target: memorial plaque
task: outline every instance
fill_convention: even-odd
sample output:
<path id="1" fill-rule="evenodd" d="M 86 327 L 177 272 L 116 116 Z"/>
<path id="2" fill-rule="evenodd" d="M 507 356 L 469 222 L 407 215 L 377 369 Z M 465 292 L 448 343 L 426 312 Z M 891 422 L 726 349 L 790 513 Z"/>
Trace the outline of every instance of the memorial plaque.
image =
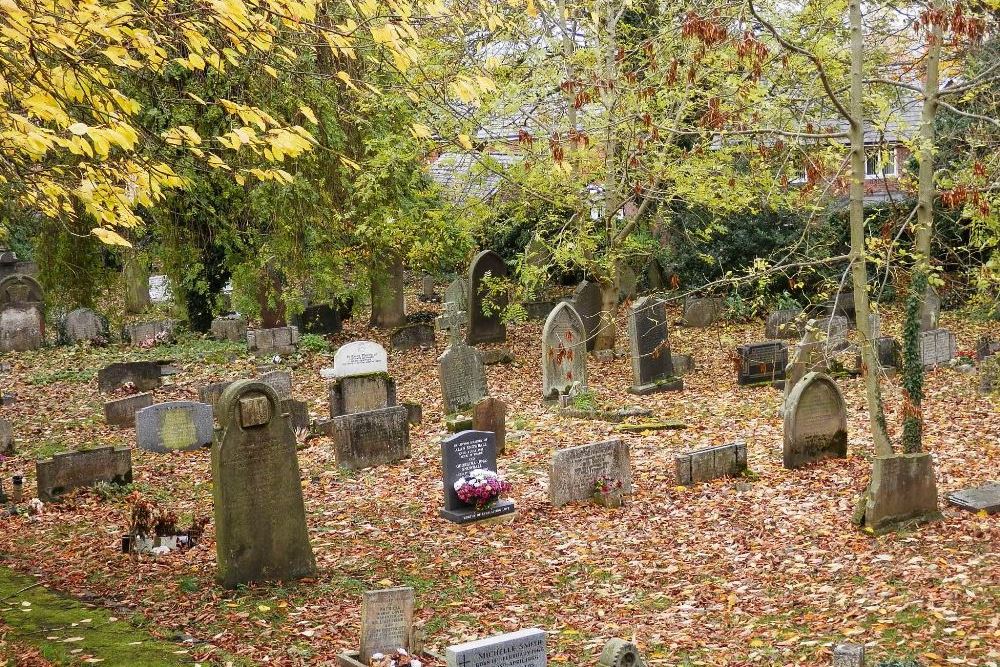
<path id="1" fill-rule="evenodd" d="M 299 338 L 298 328 L 293 326 L 247 330 L 247 342 L 249 350 L 255 354 L 264 356 L 277 355 L 290 355 L 296 351 Z"/>
<path id="2" fill-rule="evenodd" d="M 957 355 L 957 344 L 955 336 L 949 331 L 944 328 L 920 332 L 919 345 L 921 360 L 925 367 L 932 367 L 947 363 Z"/>
<path id="3" fill-rule="evenodd" d="M 213 411 L 211 406 L 191 401 L 172 401 L 153 405 L 142 409 L 136 415 L 136 437 L 138 446 L 144 450 L 162 453 L 174 451 L 188 451 L 198 449 L 213 442 Z"/>
<path id="4" fill-rule="evenodd" d="M 1000 482 L 993 481 L 975 488 L 961 490 L 949 493 L 946 497 L 950 504 L 974 512 L 984 512 L 991 515 L 1000 513 Z"/>
<path id="5" fill-rule="evenodd" d="M 761 343 L 741 346 L 737 348 L 740 364 L 738 375 L 738 384 L 743 385 L 784 380 L 788 361 L 788 348 L 787 343 L 780 341 L 769 341 Z"/>
<path id="6" fill-rule="evenodd" d="M 307 532 L 300 473 L 297 461 L 295 436 L 286 420 L 280 417 L 279 399 L 270 386 L 262 382 L 244 380 L 233 383 L 224 393 L 220 402 L 221 435 L 218 446 L 212 447 L 212 469 L 217 561 L 217 581 L 227 589 L 255 581 L 290 580 L 312 575 L 315 571 L 315 563 Z M 263 410 L 258 407 L 262 401 L 268 403 Z M 266 412 L 266 421 L 260 421 Z"/>
<path id="7" fill-rule="evenodd" d="M 104 406 L 105 417 L 108 424 L 119 426 L 133 426 L 136 422 L 136 412 L 153 404 L 153 395 L 147 392 L 132 395 L 119 399 L 106 402 Z"/>
<path id="8" fill-rule="evenodd" d="M 603 300 L 600 287 L 596 283 L 584 280 L 575 289 L 571 302 L 582 321 L 585 329 L 586 349 L 589 352 L 594 350 L 598 333 L 602 330 L 604 322 L 603 315 Z"/>
<path id="9" fill-rule="evenodd" d="M 542 395 L 544 400 L 553 400 L 568 392 L 576 382 L 585 388 L 587 384 L 587 358 L 585 342 L 586 331 L 583 322 L 571 304 L 564 302 L 556 306 L 549 314 L 542 329 Z"/>
<path id="10" fill-rule="evenodd" d="M 248 327 L 247 322 L 243 317 L 237 316 L 226 316 L 213 319 L 210 329 L 210 335 L 217 340 L 227 340 L 233 342 L 241 342 L 245 341 Z"/>
<path id="11" fill-rule="evenodd" d="M 260 381 L 270 386 L 274 389 L 280 400 L 290 399 L 292 396 L 292 377 L 289 371 L 274 370 L 260 375 Z"/>
<path id="12" fill-rule="evenodd" d="M 98 388 L 101 393 L 110 393 L 127 384 L 131 384 L 141 391 L 148 391 L 159 387 L 161 383 L 161 373 L 159 363 L 145 361 L 125 362 L 111 364 L 98 371 Z"/>
<path id="13" fill-rule="evenodd" d="M 697 450 L 679 455 L 675 459 L 678 483 L 684 485 L 710 481 L 717 478 L 734 477 L 741 475 L 747 468 L 747 451 L 745 442 L 737 442 L 729 444 Z"/>
<path id="14" fill-rule="evenodd" d="M 376 653 L 390 654 L 400 648 L 409 651 L 413 625 L 414 599 L 414 590 L 408 586 L 363 592 L 361 615 L 360 662 L 367 665 L 372 655 Z"/>
<path id="15" fill-rule="evenodd" d="M 491 397 L 486 397 L 476 403 L 472 410 L 472 429 L 478 431 L 494 432 L 497 454 L 505 454 L 506 431 L 505 422 L 507 410 L 506 404 L 501 400 Z"/>
<path id="16" fill-rule="evenodd" d="M 388 464 L 396 463 L 411 456 L 409 432 L 408 412 L 405 406 L 396 406 L 382 409 L 344 415 L 331 419 L 325 426 L 333 442 L 335 457 L 338 466 L 354 470 Z"/>
<path id="17" fill-rule="evenodd" d="M 797 468 L 812 462 L 828 458 L 845 458 L 847 454 L 847 434 L 846 407 L 839 388 L 831 378 L 821 373 L 810 372 L 801 379 L 790 392 L 784 408 L 784 432 L 783 465 L 787 468 Z"/>
<path id="18" fill-rule="evenodd" d="M 547 667 L 546 633 L 539 629 L 527 629 L 448 647 L 445 655 L 448 667 Z"/>
<path id="19" fill-rule="evenodd" d="M 507 307 L 506 295 L 488 296 L 484 278 L 488 275 L 493 280 L 507 279 L 509 270 L 501 257 L 492 251 L 486 250 L 478 254 L 470 264 L 469 276 L 467 341 L 470 345 L 481 343 L 502 342 L 506 341 L 506 327 L 502 319 L 503 310 Z M 488 302 L 494 305 L 489 313 L 484 310 L 484 305 Z"/>
<path id="20" fill-rule="evenodd" d="M 696 328 L 704 328 L 710 326 L 720 318 L 725 308 L 725 301 L 720 298 L 695 298 L 689 297 L 684 300 L 683 321 L 685 326 Z"/>
<path id="21" fill-rule="evenodd" d="M 665 301 L 656 296 L 648 296 L 635 301 L 629 310 L 628 319 L 628 327 L 633 377 L 632 393 L 644 394 L 656 389 L 656 385 L 672 379 L 675 373 L 669 341 Z"/>
<path id="22" fill-rule="evenodd" d="M 470 407 L 488 395 L 485 367 L 481 353 L 477 349 L 454 340 L 438 359 L 439 375 L 445 414 L 452 414 Z"/>
<path id="23" fill-rule="evenodd" d="M 334 363 L 334 375 L 340 378 L 388 372 L 388 359 L 386 350 L 380 344 L 370 341 L 354 341 L 339 348 L 335 354 Z"/>
<path id="24" fill-rule="evenodd" d="M 96 344 L 105 344 L 108 340 L 108 325 L 107 320 L 88 308 L 78 308 L 65 315 L 61 320 L 59 326 L 59 343 L 66 345 L 71 345 L 83 342 L 90 342 Z"/>
<path id="25" fill-rule="evenodd" d="M 342 378 L 330 383 L 329 388 L 329 397 L 330 417 L 334 418 L 342 415 L 358 413 L 392 407 L 397 405 L 396 383 L 386 375 L 368 375 Z"/>
<path id="26" fill-rule="evenodd" d="M 463 503 L 458 497 L 454 484 L 474 470 L 481 469 L 497 472 L 497 457 L 494 433 L 490 432 L 468 430 L 454 435 L 442 441 L 442 477 L 444 485 L 444 507 L 440 515 L 450 521 L 461 524 L 508 514 L 514 512 L 514 503 L 506 499 L 499 499 L 494 505 L 481 509 Z"/>
<path id="27" fill-rule="evenodd" d="M 795 339 L 799 337 L 800 333 L 800 316 L 803 314 L 801 309 L 796 308 L 794 309 L 783 309 L 772 312 L 768 317 L 765 329 L 765 337 L 770 340 L 787 339 Z"/>
<path id="28" fill-rule="evenodd" d="M 549 500 L 556 508 L 571 502 L 592 500 L 594 494 L 595 482 L 602 478 L 608 478 L 621 482 L 623 495 L 632 493 L 632 478 L 629 446 L 618 439 L 583 445 L 560 450 L 553 454 L 549 474 Z"/>
<path id="29" fill-rule="evenodd" d="M 100 482 L 104 482 L 124 485 L 132 482 L 132 473 L 131 450 L 127 448 L 108 447 L 56 454 L 49 459 L 36 461 L 37 497 L 44 502 L 55 502 L 59 496 L 75 488 L 93 486 Z"/>

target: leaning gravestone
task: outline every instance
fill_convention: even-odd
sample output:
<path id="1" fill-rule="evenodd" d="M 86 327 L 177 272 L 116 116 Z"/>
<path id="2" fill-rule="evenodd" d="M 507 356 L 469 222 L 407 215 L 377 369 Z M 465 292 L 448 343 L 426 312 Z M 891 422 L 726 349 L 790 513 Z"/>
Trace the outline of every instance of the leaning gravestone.
<path id="1" fill-rule="evenodd" d="M 724 300 L 716 297 L 702 298 L 695 298 L 689 297 L 684 300 L 683 319 L 685 327 L 704 328 L 710 326 L 720 318 L 724 310 Z"/>
<path id="2" fill-rule="evenodd" d="M 434 347 L 435 342 L 435 330 L 432 324 L 425 322 L 416 322 L 399 327 L 393 330 L 390 335 L 390 345 L 393 350 L 405 350 Z"/>
<path id="3" fill-rule="evenodd" d="M 596 344 L 597 336 L 602 329 L 603 319 L 603 301 L 600 287 L 596 283 L 584 280 L 575 289 L 571 302 L 583 322 L 585 328 L 586 348 L 588 352 L 593 350 Z"/>
<path id="4" fill-rule="evenodd" d="M 485 278 L 488 273 L 492 280 L 505 279 L 508 275 L 508 269 L 501 257 L 492 251 L 487 250 L 479 253 L 472 261 L 469 272 L 468 319 L 467 342 L 471 345 L 480 343 L 501 342 L 506 341 L 506 327 L 502 320 L 502 312 L 507 306 L 506 295 L 488 296 Z M 484 312 L 484 305 L 488 302 L 492 304 L 490 313 Z"/>
<path id="5" fill-rule="evenodd" d="M 170 342 L 173 338 L 179 322 L 175 320 L 159 320 L 128 325 L 124 328 L 122 338 L 134 347 L 148 347 L 156 344 Z"/>
<path id="6" fill-rule="evenodd" d="M 191 451 L 213 443 L 213 411 L 211 405 L 190 401 L 173 401 L 153 405 L 142 409 L 135 415 L 137 444 L 143 450 L 161 453 L 177 451 Z"/>
<path id="7" fill-rule="evenodd" d="M 676 470 L 679 484 L 684 485 L 710 481 L 718 478 L 737 477 L 747 470 L 747 450 L 745 442 L 737 442 L 729 444 L 697 450 L 679 455 L 675 459 Z"/>
<path id="8" fill-rule="evenodd" d="M 472 406 L 488 395 L 485 367 L 482 355 L 477 349 L 465 344 L 460 340 L 458 327 L 450 328 L 451 343 L 438 360 L 439 379 L 441 388 L 445 414 L 453 414 Z"/>
<path id="9" fill-rule="evenodd" d="M 444 507 L 441 512 L 441 516 L 455 523 L 462 524 L 513 513 L 514 509 L 513 501 L 506 499 L 499 499 L 489 507 L 478 508 L 461 502 L 453 485 L 474 470 L 481 469 L 497 473 L 497 457 L 494 433 L 488 432 L 467 430 L 443 440 L 441 444 L 442 456 L 442 474 L 444 489 Z"/>
<path id="10" fill-rule="evenodd" d="M 245 341 L 248 327 L 246 319 L 237 315 L 231 315 L 212 319 L 210 330 L 210 335 L 217 340 L 227 340 L 231 342 L 241 342 Z"/>
<path id="11" fill-rule="evenodd" d="M 219 402 L 224 391 L 232 383 L 227 381 L 208 384 L 198 389 L 199 402 L 209 405 L 213 408 L 213 410 L 217 415 Z"/>
<path id="12" fill-rule="evenodd" d="M 549 500 L 556 508 L 571 502 L 591 500 L 594 495 L 595 483 L 603 478 L 620 482 L 622 495 L 632 494 L 632 478 L 629 446 L 618 438 L 606 441 L 578 446 L 560 450 L 553 454 L 549 474 Z"/>
<path id="13" fill-rule="evenodd" d="M 984 512 L 989 515 L 1000 513 L 1000 482 L 993 481 L 975 488 L 959 490 L 949 493 L 946 497 L 949 503 L 963 509 L 975 512 Z"/>
<path id="14" fill-rule="evenodd" d="M 957 355 L 957 343 L 954 334 L 945 329 L 935 329 L 927 331 L 920 332 L 919 345 L 921 361 L 924 367 L 932 367 L 947 363 Z"/>
<path id="15" fill-rule="evenodd" d="M 684 387 L 682 381 L 678 382 L 679 378 L 674 378 L 675 373 L 669 341 L 665 301 L 656 296 L 647 296 L 636 301 L 629 310 L 628 319 L 628 326 L 633 376 L 633 386 L 629 389 L 630 393 L 643 395 L 657 391 Z"/>
<path id="16" fill-rule="evenodd" d="M 802 314 L 802 309 L 783 309 L 772 312 L 768 317 L 765 329 L 765 337 L 770 340 L 787 339 L 793 339 L 798 338 L 800 333 L 799 318 Z"/>
<path id="17" fill-rule="evenodd" d="M 109 425 L 124 426 L 134 426 L 136 421 L 136 412 L 153 404 L 153 393 L 145 392 L 106 402 L 104 406 L 106 421 Z"/>
<path id="18" fill-rule="evenodd" d="M 740 346 L 737 349 L 739 359 L 738 384 L 745 385 L 766 382 L 772 382 L 785 379 L 789 356 L 787 343 L 781 341 L 769 341 L 760 343 Z"/>
<path id="19" fill-rule="evenodd" d="M 126 384 L 131 384 L 141 391 L 147 391 L 159 387 L 161 383 L 161 371 L 158 363 L 145 361 L 137 362 L 123 362 L 110 364 L 98 371 L 98 387 L 100 392 L 109 393 Z"/>
<path id="20" fill-rule="evenodd" d="M 448 667 L 547 667 L 546 647 L 546 633 L 539 629 L 526 629 L 448 647 L 445 656 Z"/>
<path id="21" fill-rule="evenodd" d="M 89 308 L 78 308 L 65 315 L 61 320 L 59 326 L 59 343 L 66 345 L 72 345 L 82 342 L 89 342 L 97 344 L 102 344 L 108 341 L 108 321 Z"/>
<path id="22" fill-rule="evenodd" d="M 298 328 L 294 326 L 279 327 L 248 330 L 246 335 L 249 350 L 255 354 L 264 356 L 275 355 L 290 355 L 296 351 L 299 338 Z"/>
<path id="23" fill-rule="evenodd" d="M 562 302 L 552 310 L 546 320 L 542 330 L 542 399 L 551 400 L 568 393 L 571 387 L 578 384 L 584 388 L 587 384 L 587 358 L 585 341 L 586 331 L 582 320 L 570 303 Z"/>
<path id="24" fill-rule="evenodd" d="M 384 590 L 364 591 L 362 599 L 360 649 L 357 661 L 364 665 L 368 665 L 372 655 L 378 653 L 389 654 L 398 649 L 410 650 L 413 627 L 414 599 L 414 589 L 409 587 L 398 587 Z"/>
<path id="25" fill-rule="evenodd" d="M 333 442 L 336 464 L 341 467 L 354 470 L 396 463 L 411 456 L 408 411 L 404 405 L 385 408 L 335 417 L 324 425 Z"/>
<path id="26" fill-rule="evenodd" d="M 131 450 L 127 448 L 116 448 L 111 446 L 88 450 L 58 453 L 49 459 L 36 461 L 36 478 L 38 498 L 44 502 L 55 502 L 59 496 L 75 488 L 93 486 L 100 482 L 124 485 L 132 482 L 132 473 Z"/>
<path id="27" fill-rule="evenodd" d="M 486 397 L 476 403 L 472 409 L 472 429 L 478 431 L 488 431 L 494 433 L 497 453 L 502 454 L 506 453 L 506 425 L 505 421 L 507 411 L 506 404 L 501 400 L 491 397 Z"/>
<path id="28" fill-rule="evenodd" d="M 341 378 L 379 373 L 388 373 L 388 358 L 386 350 L 380 344 L 370 341 L 355 341 L 339 347 L 335 354 L 333 372 L 336 377 Z"/>
<path id="29" fill-rule="evenodd" d="M 297 461 L 295 436 L 286 420 L 281 417 L 279 400 L 271 387 L 262 382 L 244 380 L 235 382 L 224 392 L 220 404 L 221 433 L 217 446 L 212 448 L 212 467 L 217 559 L 217 581 L 228 589 L 253 581 L 290 580 L 312 575 L 315 571 L 315 563 L 307 532 L 300 473 Z"/>
<path id="30" fill-rule="evenodd" d="M 847 433 L 846 408 L 840 389 L 828 375 L 810 371 L 792 388 L 784 407 L 784 432 L 783 465 L 787 468 L 799 468 L 809 463 L 828 458 L 845 458 L 847 454 Z"/>

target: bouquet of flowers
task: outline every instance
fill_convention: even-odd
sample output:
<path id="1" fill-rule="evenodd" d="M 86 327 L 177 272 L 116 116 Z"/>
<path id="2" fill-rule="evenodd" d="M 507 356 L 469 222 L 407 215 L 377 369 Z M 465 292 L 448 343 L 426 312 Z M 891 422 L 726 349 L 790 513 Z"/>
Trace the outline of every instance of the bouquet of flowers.
<path id="1" fill-rule="evenodd" d="M 477 510 L 482 509 L 490 505 L 510 491 L 511 485 L 492 471 L 484 469 L 475 469 L 471 473 L 455 482 L 454 487 L 458 497 L 464 503 L 475 506 Z"/>
<path id="2" fill-rule="evenodd" d="M 369 667 L 422 667 L 423 663 L 403 649 L 399 649 L 388 655 L 380 653 L 376 653 L 371 656 L 369 663 Z"/>
<path id="3" fill-rule="evenodd" d="M 620 507 L 622 502 L 622 492 L 623 486 L 621 480 L 603 476 L 596 479 L 594 483 L 593 500 L 597 504 L 609 507 Z"/>

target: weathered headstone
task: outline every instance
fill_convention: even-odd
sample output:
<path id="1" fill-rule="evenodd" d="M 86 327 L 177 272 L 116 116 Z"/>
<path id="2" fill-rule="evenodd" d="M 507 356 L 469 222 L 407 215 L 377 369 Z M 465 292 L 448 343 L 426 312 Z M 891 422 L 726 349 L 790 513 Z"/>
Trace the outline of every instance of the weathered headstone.
<path id="1" fill-rule="evenodd" d="M 656 296 L 648 296 L 635 301 L 629 310 L 628 323 L 633 379 L 633 385 L 629 391 L 635 394 L 646 394 L 662 389 L 673 388 L 677 385 L 668 335 L 668 326 L 665 301 Z"/>
<path id="2" fill-rule="evenodd" d="M 446 289 L 444 295 L 444 301 L 447 303 L 453 303 L 462 315 L 462 324 L 464 325 L 467 321 L 469 286 L 468 280 L 460 276 L 450 283 Z"/>
<path id="3" fill-rule="evenodd" d="M 592 281 L 584 280 L 576 287 L 571 300 L 572 305 L 581 319 L 585 328 L 586 349 L 589 352 L 594 350 L 598 334 L 602 329 L 604 323 L 603 314 L 603 304 L 600 286 Z"/>
<path id="4" fill-rule="evenodd" d="M 919 346 L 922 363 L 925 367 L 931 367 L 947 363 L 957 355 L 957 344 L 955 335 L 945 329 L 936 329 L 920 332 Z"/>
<path id="5" fill-rule="evenodd" d="M 0 455 L 10 456 L 15 454 L 13 430 L 12 426 L 8 420 L 0 418 Z"/>
<path id="6" fill-rule="evenodd" d="M 701 449 L 678 455 L 675 459 L 676 470 L 679 484 L 686 485 L 727 477 L 737 477 L 747 470 L 747 450 L 745 442 L 737 442 L 729 444 Z"/>
<path id="7" fill-rule="evenodd" d="M 920 327 L 921 331 L 930 331 L 939 328 L 941 305 L 941 299 L 936 290 L 932 287 L 928 286 L 925 297 L 925 303 L 921 311 L 921 323 Z"/>
<path id="8" fill-rule="evenodd" d="M 792 388 L 784 407 L 784 432 L 783 465 L 787 468 L 798 468 L 809 463 L 828 458 L 843 458 L 847 456 L 847 434 L 846 407 L 839 388 L 828 375 L 810 371 Z"/>
<path id="9" fill-rule="evenodd" d="M 881 369 L 899 369 L 902 365 L 902 356 L 901 347 L 898 341 L 894 338 L 890 336 L 888 337 L 880 337 L 875 340 L 876 355 Z"/>
<path id="10" fill-rule="evenodd" d="M 59 343 L 66 345 L 71 345 L 83 342 L 90 342 L 96 344 L 104 344 L 108 342 L 108 321 L 89 308 L 78 308 L 68 313 L 61 319 L 59 327 Z"/>
<path id="11" fill-rule="evenodd" d="M 317 304 L 306 307 L 297 319 L 299 329 L 302 333 L 322 335 L 330 335 L 340 333 L 343 327 L 341 310 L 333 304 Z"/>
<path id="12" fill-rule="evenodd" d="M 217 560 L 217 581 L 227 588 L 254 581 L 289 580 L 309 576 L 315 572 L 315 563 L 307 532 L 300 474 L 297 461 L 295 436 L 286 420 L 280 417 L 280 403 L 272 388 L 261 382 L 244 380 L 235 382 L 224 392 L 220 404 L 221 435 L 217 446 L 212 448 L 212 468 Z"/>
<path id="13" fill-rule="evenodd" d="M 260 376 L 259 380 L 272 387 L 280 400 L 285 400 L 292 397 L 292 379 L 290 371 L 277 370 L 273 370 L 265 373 Z"/>
<path id="14" fill-rule="evenodd" d="M 552 310 L 546 320 L 542 330 L 542 395 L 545 400 L 557 399 L 559 395 L 566 394 L 575 383 L 585 387 L 587 383 L 587 358 L 585 342 L 586 332 L 583 322 L 572 305 L 563 301 Z"/>
<path id="15" fill-rule="evenodd" d="M 612 639 L 607 643 L 602 651 L 597 667 L 645 667 L 645 663 L 642 658 L 635 644 L 621 639 Z"/>
<path id="16" fill-rule="evenodd" d="M 807 323 L 807 330 L 811 325 L 816 329 L 818 336 L 818 340 L 825 341 L 824 345 L 826 354 L 830 355 L 847 348 L 849 344 L 847 337 L 850 325 L 850 320 L 844 316 L 834 316 L 817 320 L 814 322 Z"/>
<path id="17" fill-rule="evenodd" d="M 715 297 L 700 298 L 688 297 L 684 300 L 683 321 L 685 326 L 696 328 L 704 328 L 710 326 L 719 319 L 724 311 L 725 303 L 723 299 Z"/>
<path id="18" fill-rule="evenodd" d="M 833 660 L 832 667 L 865 667 L 865 646 L 862 644 L 842 643 L 834 646 L 833 651 Z"/>
<path id="19" fill-rule="evenodd" d="M 447 647 L 445 655 L 448 667 L 547 667 L 545 632 L 539 629 L 527 629 Z"/>
<path id="20" fill-rule="evenodd" d="M 126 384 L 131 384 L 141 391 L 148 391 L 159 387 L 161 383 L 161 373 L 159 363 L 145 361 L 136 362 L 122 362 L 110 364 L 98 371 L 98 387 L 100 392 L 109 393 Z"/>
<path id="21" fill-rule="evenodd" d="M 433 325 L 427 322 L 417 322 L 399 327 L 393 330 L 390 335 L 390 345 L 393 350 L 408 350 L 423 347 L 434 347 L 435 341 L 435 330 Z"/>
<path id="22" fill-rule="evenodd" d="M 827 304 L 828 312 L 828 316 L 832 317 L 839 316 L 845 317 L 848 321 L 848 326 L 853 326 L 856 321 L 856 309 L 853 288 L 848 286 L 833 297 Z"/>
<path id="23" fill-rule="evenodd" d="M 360 653 L 358 661 L 367 666 L 372 655 L 376 653 L 388 654 L 400 648 L 409 651 L 413 628 L 414 590 L 409 587 L 398 587 L 389 589 L 365 591 L 362 598 L 361 617 Z"/>
<path id="24" fill-rule="evenodd" d="M 765 329 L 765 337 L 770 340 L 787 339 L 795 339 L 799 337 L 800 333 L 800 324 L 799 320 L 802 313 L 801 309 L 794 308 L 792 309 L 783 309 L 772 312 L 768 317 Z"/>
<path id="25" fill-rule="evenodd" d="M 355 341 L 342 346 L 336 351 L 334 359 L 334 375 L 340 378 L 377 373 L 386 373 L 388 369 L 388 358 L 386 350 L 380 344 L 370 341 Z"/>
<path id="26" fill-rule="evenodd" d="M 922 522 L 939 519 L 938 498 L 932 455 L 926 452 L 911 454 L 895 454 L 887 456 L 875 456 L 872 461 L 872 477 L 858 510 L 863 510 L 863 525 L 877 533 L 894 529 L 900 525 L 911 522 Z"/>
<path id="27" fill-rule="evenodd" d="M 1000 355 L 993 355 L 980 362 L 979 369 L 980 384 L 979 389 L 980 393 L 985 394 L 990 394 L 996 392 L 1000 392 Z"/>
<path id="28" fill-rule="evenodd" d="M 296 351 L 299 338 L 298 328 L 294 326 L 286 326 L 263 329 L 253 329 L 247 331 L 247 343 L 250 351 L 259 355 L 290 355 Z"/>
<path id="29" fill-rule="evenodd" d="M 974 512 L 984 512 L 991 515 L 1000 513 L 1000 482 L 992 481 L 978 487 L 951 492 L 946 497 L 950 504 Z"/>
<path id="30" fill-rule="evenodd" d="M 427 275 L 423 275 L 421 281 L 421 293 L 419 297 L 421 301 L 430 303 L 439 301 L 440 299 L 435 290 L 435 282 L 433 276 Z"/>
<path id="31" fill-rule="evenodd" d="M 407 416 L 408 422 L 411 426 L 422 424 L 422 406 L 420 403 L 407 401 L 402 404 L 407 410 Z"/>
<path id="32" fill-rule="evenodd" d="M 330 383 L 329 388 L 329 405 L 331 418 L 340 416 L 393 407 L 397 405 L 396 385 L 393 379 L 384 374 L 369 375 L 340 378 Z"/>
<path id="33" fill-rule="evenodd" d="M 134 347 L 149 347 L 157 344 L 171 342 L 179 322 L 175 320 L 159 320 L 128 325 L 124 328 L 122 338 Z"/>
<path id="34" fill-rule="evenodd" d="M 213 433 L 213 411 L 211 406 L 193 401 L 173 401 L 153 405 L 139 410 L 135 416 L 137 445 L 144 450 L 161 453 L 177 451 L 191 451 L 212 443 Z"/>
<path id="35" fill-rule="evenodd" d="M 38 498 L 44 502 L 54 502 L 61 495 L 75 488 L 93 486 L 100 482 L 119 484 L 128 484 L 132 482 L 132 473 L 131 450 L 127 448 L 116 448 L 110 446 L 88 450 L 58 453 L 49 459 L 36 461 L 36 477 Z"/>
<path id="36" fill-rule="evenodd" d="M 571 502 L 590 500 L 594 495 L 595 483 L 605 477 L 621 483 L 621 491 L 623 495 L 632 494 L 632 476 L 629 446 L 618 438 L 605 441 L 557 450 L 552 457 L 549 473 L 549 500 L 556 508 Z"/>
<path id="37" fill-rule="evenodd" d="M 23 351 L 33 350 L 41 348 L 44 343 L 44 315 L 38 306 L 32 305 L 9 305 L 0 310 L 0 352 Z"/>
<path id="38" fill-rule="evenodd" d="M 677 353 L 672 352 L 671 355 L 672 364 L 676 375 L 684 375 L 693 372 L 696 368 L 696 364 L 693 355 Z"/>
<path id="39" fill-rule="evenodd" d="M 310 418 L 307 402 L 298 400 L 291 398 L 281 400 L 281 406 L 282 414 L 286 415 L 289 423 L 293 431 L 308 430 L 310 427 Z"/>
<path id="40" fill-rule="evenodd" d="M 217 340 L 227 340 L 233 342 L 242 342 L 246 340 L 247 330 L 248 328 L 246 319 L 237 315 L 230 315 L 216 318 L 211 322 L 210 335 Z"/>
<path id="41" fill-rule="evenodd" d="M 491 280 L 505 279 L 508 275 L 508 269 L 501 257 L 492 251 L 487 250 L 479 253 L 472 261 L 469 272 L 468 315 L 467 341 L 470 345 L 493 342 L 504 342 L 506 338 L 506 327 L 502 320 L 502 312 L 507 306 L 506 295 L 489 295 L 485 279 L 488 273 Z M 488 302 L 493 306 L 489 313 L 485 312 L 484 307 Z"/>
<path id="42" fill-rule="evenodd" d="M 334 417 L 325 426 L 333 442 L 335 458 L 338 466 L 354 470 L 395 463 L 411 456 L 409 433 L 408 411 L 403 405 Z"/>
<path id="43" fill-rule="evenodd" d="M 153 404 L 153 397 L 151 393 L 145 392 L 106 402 L 104 408 L 106 422 L 111 425 L 122 426 L 134 426 L 136 421 L 136 412 Z"/>
<path id="44" fill-rule="evenodd" d="M 0 279 L 0 310 L 13 306 L 19 306 L 36 305 L 41 312 L 44 301 L 44 293 L 40 283 L 33 277 L 23 274 L 11 274 Z"/>
<path id="45" fill-rule="evenodd" d="M 462 524 L 512 513 L 514 509 L 513 501 L 506 499 L 499 499 L 491 506 L 478 509 L 461 501 L 454 486 L 456 482 L 476 469 L 481 469 L 497 472 L 497 457 L 494 433 L 469 430 L 454 435 L 442 441 L 442 476 L 444 487 L 444 507 L 441 512 L 441 516 L 455 523 Z"/>
<path id="46" fill-rule="evenodd" d="M 989 335 L 985 335 L 978 338 L 976 349 L 976 357 L 979 362 L 991 356 L 1000 354 L 1000 339 Z"/>
<path id="47" fill-rule="evenodd" d="M 476 403 L 472 410 L 472 430 L 494 432 L 497 454 L 504 454 L 506 450 L 506 418 L 507 408 L 505 402 L 492 397 L 486 397 Z"/>
<path id="48" fill-rule="evenodd" d="M 782 341 L 767 341 L 761 343 L 739 346 L 737 352 L 739 357 L 738 384 L 743 385 L 765 382 L 772 382 L 785 379 L 788 362 L 788 345 Z"/>
<path id="49" fill-rule="evenodd" d="M 481 353 L 476 349 L 454 338 L 451 343 L 438 360 L 438 372 L 445 414 L 450 414 L 466 409 L 488 395 L 485 367 Z"/>
<path id="50" fill-rule="evenodd" d="M 615 286 L 619 303 L 635 297 L 638 286 L 638 277 L 634 269 L 628 263 L 619 263 L 615 275 Z"/>
<path id="51" fill-rule="evenodd" d="M 199 402 L 212 406 L 214 412 L 218 415 L 219 402 L 224 391 L 232 382 L 227 381 L 208 384 L 198 389 Z"/>

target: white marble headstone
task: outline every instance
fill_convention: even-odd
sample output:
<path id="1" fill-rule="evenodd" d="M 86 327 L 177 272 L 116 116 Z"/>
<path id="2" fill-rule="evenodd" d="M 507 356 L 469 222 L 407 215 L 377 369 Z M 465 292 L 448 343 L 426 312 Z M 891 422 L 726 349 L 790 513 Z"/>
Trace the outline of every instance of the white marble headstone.
<path id="1" fill-rule="evenodd" d="M 384 373 L 388 371 L 388 360 L 386 350 L 376 342 L 368 341 L 355 341 L 341 347 L 335 352 L 333 374 L 337 377 L 341 378 L 378 373 Z"/>

